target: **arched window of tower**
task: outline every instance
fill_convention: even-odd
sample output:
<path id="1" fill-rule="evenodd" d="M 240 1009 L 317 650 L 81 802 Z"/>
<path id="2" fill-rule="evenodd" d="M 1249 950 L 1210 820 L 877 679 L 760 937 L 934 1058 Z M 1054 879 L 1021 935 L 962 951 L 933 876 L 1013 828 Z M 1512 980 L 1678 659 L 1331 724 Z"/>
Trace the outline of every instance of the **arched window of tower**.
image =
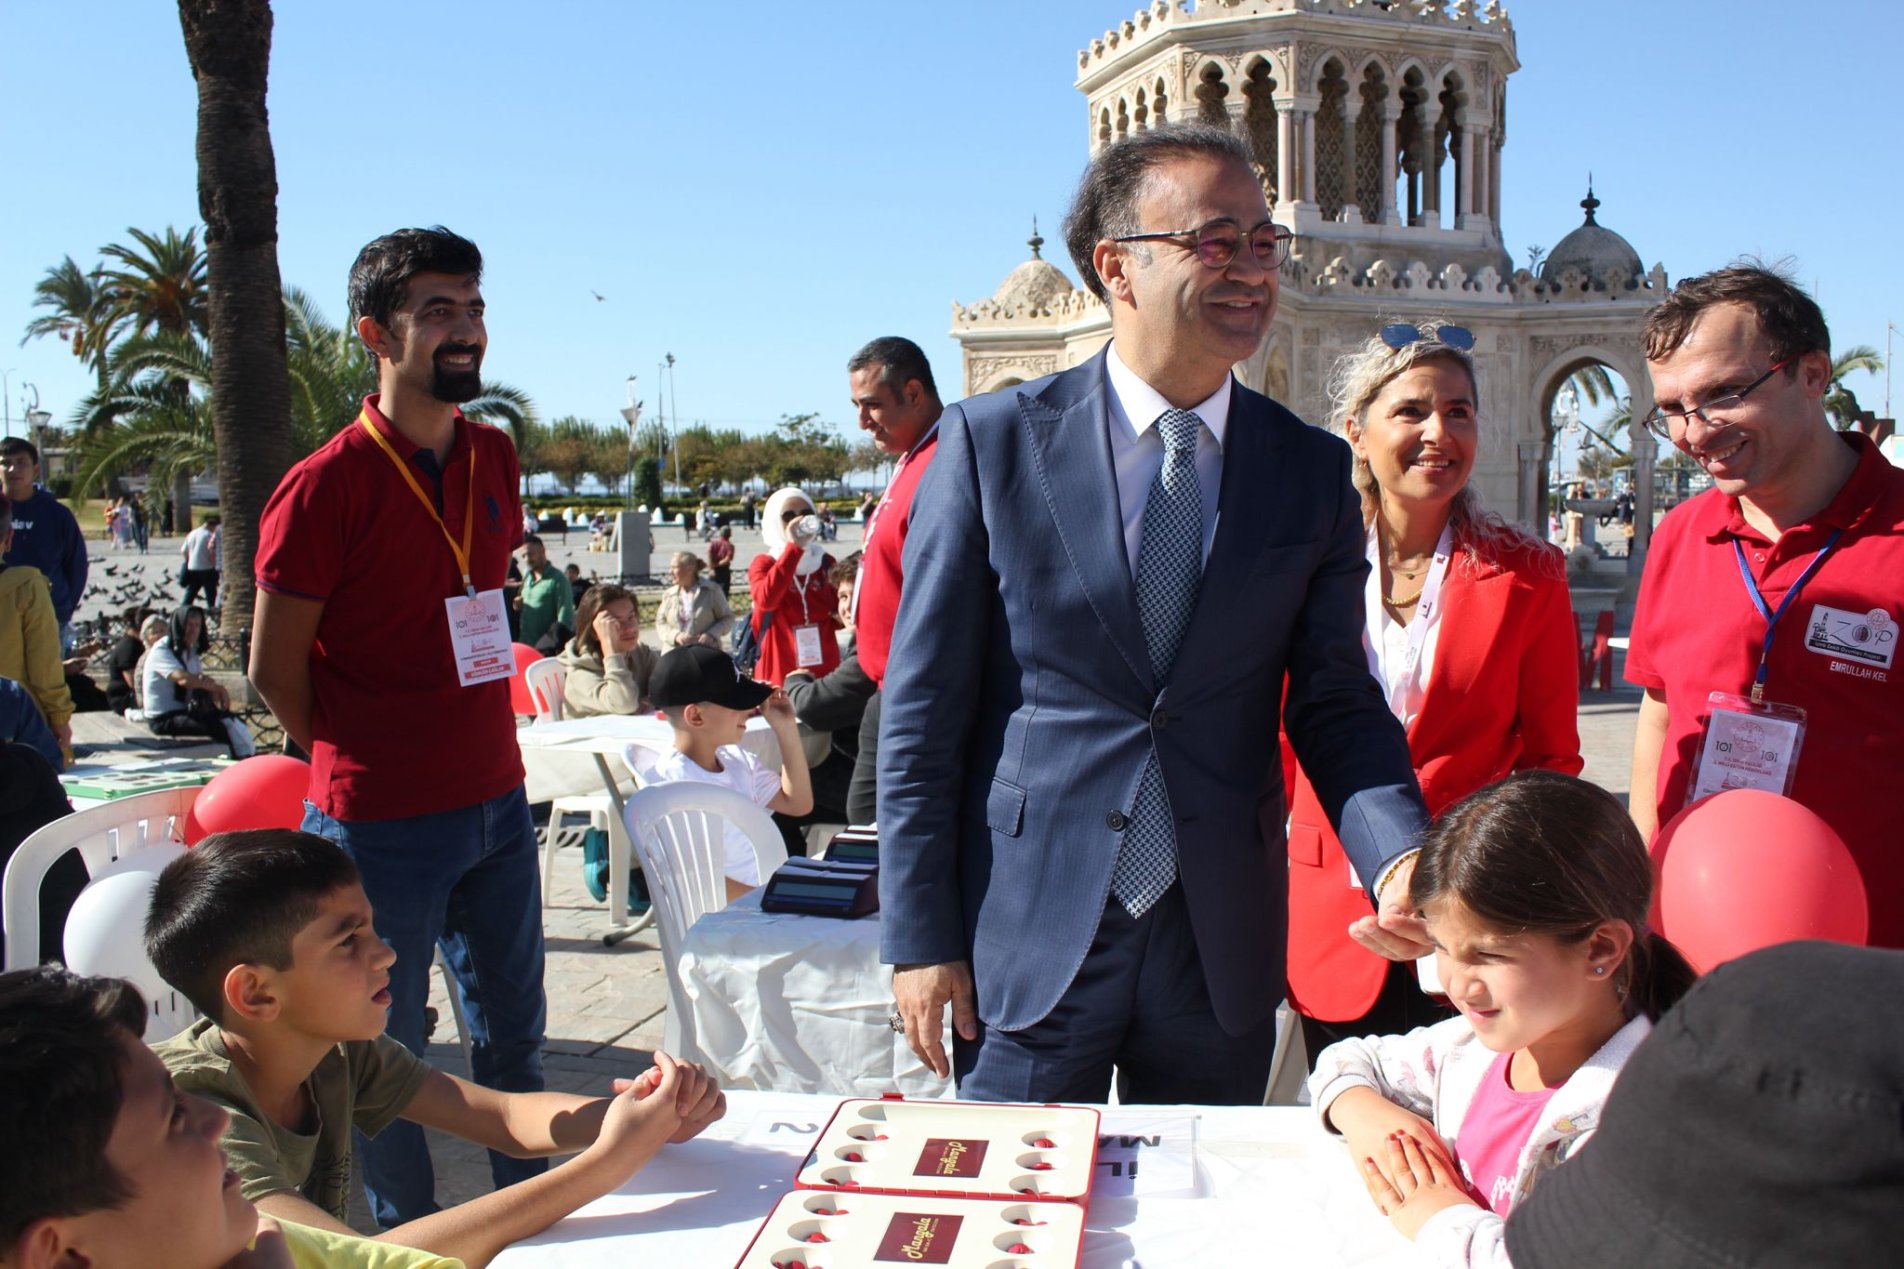
<path id="1" fill-rule="evenodd" d="M 1225 82 L 1222 68 L 1217 62 L 1211 61 L 1205 65 L 1199 75 L 1195 94 L 1198 105 L 1198 118 L 1203 122 L 1227 129 L 1230 122 L 1225 100 L 1229 93 L 1229 85 Z"/>
<path id="2" fill-rule="evenodd" d="M 1244 90 L 1246 99 L 1245 122 L 1250 152 L 1265 186 L 1267 200 L 1273 205 L 1277 201 L 1276 179 L 1278 168 L 1278 120 L 1274 97 L 1278 86 L 1268 60 L 1258 56 L 1248 69 Z"/>

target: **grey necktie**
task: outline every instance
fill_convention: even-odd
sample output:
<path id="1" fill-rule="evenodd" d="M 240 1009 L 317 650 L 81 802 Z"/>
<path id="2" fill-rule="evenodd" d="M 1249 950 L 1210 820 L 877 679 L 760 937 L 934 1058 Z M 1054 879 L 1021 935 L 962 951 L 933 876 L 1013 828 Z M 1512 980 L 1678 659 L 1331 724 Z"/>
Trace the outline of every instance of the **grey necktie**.
<path id="1" fill-rule="evenodd" d="M 1160 687 L 1167 681 L 1197 594 L 1202 568 L 1203 515 L 1194 455 L 1201 420 L 1194 412 L 1172 409 L 1161 415 L 1155 424 L 1165 446 L 1164 463 L 1150 485 L 1142 521 L 1135 592 L 1153 674 Z M 1112 892 L 1133 917 L 1142 916 L 1167 890 L 1178 873 L 1174 821 L 1154 749 L 1145 763 L 1113 875 Z"/>

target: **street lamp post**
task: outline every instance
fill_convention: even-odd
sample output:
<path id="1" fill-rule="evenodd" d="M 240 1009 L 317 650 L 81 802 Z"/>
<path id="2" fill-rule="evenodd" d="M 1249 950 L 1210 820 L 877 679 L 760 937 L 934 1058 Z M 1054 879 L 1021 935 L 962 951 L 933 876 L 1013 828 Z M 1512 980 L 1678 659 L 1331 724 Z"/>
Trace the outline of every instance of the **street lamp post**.
<path id="1" fill-rule="evenodd" d="M 10 375 L 15 368 L 6 368 L 0 371 L 0 430 L 0 436 L 11 436 L 10 409 Z"/>
<path id="2" fill-rule="evenodd" d="M 41 408 L 37 385 L 23 381 L 23 391 L 30 389 L 33 395 L 32 405 L 24 410 L 24 417 L 30 432 L 30 439 L 36 450 L 44 454 L 45 448 L 43 430 L 51 418 L 51 414 Z"/>
<path id="3" fill-rule="evenodd" d="M 637 376 L 630 374 L 626 380 L 627 405 L 619 410 L 627 424 L 629 432 L 624 508 L 632 510 L 634 497 L 633 482 L 633 472 L 636 459 L 637 427 L 643 404 L 635 398 L 635 387 Z"/>

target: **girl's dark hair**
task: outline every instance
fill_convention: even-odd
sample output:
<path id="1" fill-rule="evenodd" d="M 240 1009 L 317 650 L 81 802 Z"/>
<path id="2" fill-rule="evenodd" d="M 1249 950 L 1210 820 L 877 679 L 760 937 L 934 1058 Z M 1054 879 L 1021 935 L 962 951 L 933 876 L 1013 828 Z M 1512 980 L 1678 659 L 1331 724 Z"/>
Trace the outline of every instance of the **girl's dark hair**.
<path id="1" fill-rule="evenodd" d="M 1674 946 L 1647 925 L 1655 874 L 1644 842 L 1620 801 L 1591 783 L 1549 770 L 1519 772 L 1466 798 L 1435 823 L 1427 835 L 1412 876 L 1411 899 L 1418 910 L 1443 897 L 1459 901 L 1480 922 L 1501 934 L 1544 933 L 1568 944 L 1584 940 L 1601 922 L 1618 919 L 1633 928 L 1634 942 L 1614 980 L 1629 1015 L 1643 1014 L 1654 1021 L 1689 989 L 1697 974 Z"/>
<path id="2" fill-rule="evenodd" d="M 633 604 L 638 620 L 640 616 L 640 606 L 634 592 L 620 585 L 611 583 L 597 583 L 586 592 L 577 607 L 575 644 L 580 652 L 600 657 L 606 655 L 594 630 L 594 620 L 604 607 L 617 600 L 626 599 Z"/>

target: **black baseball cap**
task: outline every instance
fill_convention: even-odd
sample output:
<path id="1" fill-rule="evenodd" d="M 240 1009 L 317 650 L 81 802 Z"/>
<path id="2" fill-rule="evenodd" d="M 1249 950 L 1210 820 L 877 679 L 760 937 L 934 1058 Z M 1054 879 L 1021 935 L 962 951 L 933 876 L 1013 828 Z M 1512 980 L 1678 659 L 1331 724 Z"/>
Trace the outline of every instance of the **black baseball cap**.
<path id="1" fill-rule="evenodd" d="M 1620 1072 L 1595 1135 L 1515 1206 L 1505 1228 L 1506 1247 L 1516 1269 L 1601 1269 L 1605 1266 L 1644 1266 L 1648 1269 L 1719 1269 L 1735 1266 L 1799 1269 L 1891 1266 L 1900 1263 L 1895 1233 L 1904 1200 L 1904 952 L 1797 941 L 1754 952 L 1717 967 L 1664 1016 Z"/>
<path id="2" fill-rule="evenodd" d="M 731 655 L 704 644 L 694 644 L 669 650 L 660 659 L 650 679 L 649 698 L 656 708 L 663 709 L 691 704 L 710 703 L 737 710 L 749 710 L 759 707 L 772 693 L 772 687 L 743 675 Z"/>

